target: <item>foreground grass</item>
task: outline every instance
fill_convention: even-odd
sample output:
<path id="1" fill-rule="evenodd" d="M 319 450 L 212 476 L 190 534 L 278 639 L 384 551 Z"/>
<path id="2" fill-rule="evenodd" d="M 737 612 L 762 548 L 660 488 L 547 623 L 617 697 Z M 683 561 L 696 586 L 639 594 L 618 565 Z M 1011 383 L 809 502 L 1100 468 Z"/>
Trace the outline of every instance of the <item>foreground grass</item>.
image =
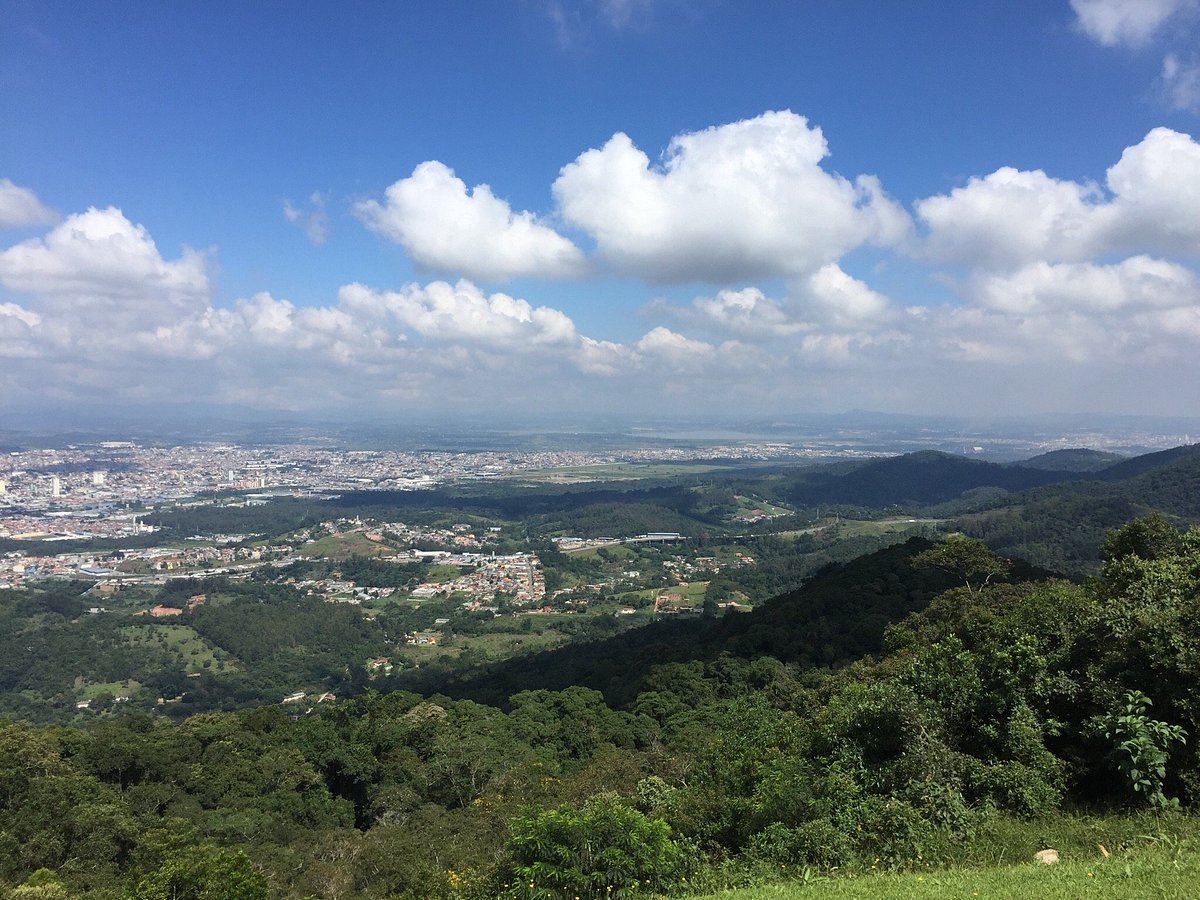
<path id="1" fill-rule="evenodd" d="M 895 898 L 919 898 L 923 900 L 957 900 L 961 898 L 1037 898 L 1041 900 L 1073 900 L 1086 897 L 1103 897 L 1109 900 L 1145 900 L 1149 898 L 1196 898 L 1200 892 L 1200 853 L 1173 854 L 1158 852 L 1144 855 L 1072 862 L 1051 866 L 1029 863 L 984 870 L 943 871 L 921 874 L 873 875 L 842 878 L 813 878 L 807 881 L 711 894 L 704 900 L 783 900 L 815 898 L 837 900 L 891 900 Z"/>
<path id="2" fill-rule="evenodd" d="M 992 833 L 963 847 L 962 862 L 917 872 L 895 873 L 856 872 L 828 875 L 796 872 L 797 881 L 709 894 L 693 900 L 859 900 L 956 900 L 960 898 L 1062 900 L 1091 897 L 1109 900 L 1147 900 L 1151 898 L 1177 898 L 1191 900 L 1200 896 L 1200 838 L 1195 817 L 1181 817 L 1168 821 L 1145 818 L 1068 818 L 1055 823 L 1000 823 Z M 1038 845 L 1059 848 L 1063 860 L 1054 866 L 1034 863 L 1030 848 Z M 1028 839 L 1057 830 L 1057 840 L 1035 840 L 1028 844 Z M 1112 855 L 1105 859 L 1098 847 L 1102 842 Z"/>

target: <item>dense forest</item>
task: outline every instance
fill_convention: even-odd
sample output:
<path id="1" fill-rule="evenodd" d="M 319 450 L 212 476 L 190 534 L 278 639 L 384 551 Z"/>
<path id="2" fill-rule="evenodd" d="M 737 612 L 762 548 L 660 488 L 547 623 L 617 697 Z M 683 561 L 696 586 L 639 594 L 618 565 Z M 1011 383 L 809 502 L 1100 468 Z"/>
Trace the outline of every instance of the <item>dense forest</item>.
<path id="1" fill-rule="evenodd" d="M 1159 516 L 1133 521 L 1104 540 L 1101 576 L 1082 585 L 1046 577 L 993 555 L 967 537 L 935 545 L 918 540 L 829 568 L 755 614 L 700 625 L 709 630 L 659 645 L 653 631 L 630 658 L 596 652 L 560 678 L 602 685 L 547 689 L 540 681 L 567 663 L 553 659 L 495 674 L 507 696 L 495 705 L 438 694 L 372 690 L 296 717 L 277 706 L 191 716 L 178 723 L 143 713 L 115 714 L 83 730 L 0 724 L 0 876 L 23 897 L 585 897 L 674 895 L 791 872 L 925 866 L 951 861 L 1011 823 L 1081 807 L 1170 811 L 1200 800 L 1198 615 L 1200 531 L 1180 532 Z M 451 688 L 464 695 L 484 688 L 483 674 Z M 219 604 L 200 628 L 222 629 Z M 239 652 L 258 652 L 250 634 Z"/>

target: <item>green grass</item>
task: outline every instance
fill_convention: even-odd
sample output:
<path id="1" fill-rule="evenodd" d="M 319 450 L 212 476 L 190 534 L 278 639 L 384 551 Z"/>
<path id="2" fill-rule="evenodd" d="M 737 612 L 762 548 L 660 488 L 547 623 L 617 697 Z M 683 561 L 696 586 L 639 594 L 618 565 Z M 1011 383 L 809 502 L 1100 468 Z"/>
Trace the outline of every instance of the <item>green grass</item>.
<path id="1" fill-rule="evenodd" d="M 77 700 L 92 700 L 102 694 L 106 693 L 115 697 L 120 696 L 132 696 L 141 686 L 139 682 L 131 680 L 102 683 L 90 683 L 77 690 Z"/>
<path id="2" fill-rule="evenodd" d="M 452 638 L 453 647 L 440 643 L 434 646 L 404 646 L 397 649 L 396 656 L 408 662 L 424 665 L 439 659 L 453 660 L 469 649 L 479 651 L 490 661 L 496 661 L 552 648 L 567 643 L 568 637 L 552 630 L 547 630 L 540 634 L 536 632 L 522 633 L 495 632 L 472 636 L 456 635 Z"/>
<path id="3" fill-rule="evenodd" d="M 1194 898 L 1200 896 L 1200 817 L 1171 815 L 1160 819 L 1145 814 L 1137 816 L 1105 816 L 1065 815 L 1027 822 L 998 818 L 986 822 L 972 838 L 938 851 L 939 862 L 926 861 L 918 872 L 884 873 L 869 868 L 821 874 L 791 866 L 778 868 L 781 883 L 706 894 L 692 900 L 880 900 L 957 900 L 963 898 L 1062 900 L 1090 897 L 1118 900 L 1150 898 Z M 1039 865 L 1032 860 L 1034 852 L 1053 846 L 1062 856 L 1058 865 Z M 1101 854 L 1099 844 L 1111 851 L 1110 859 Z"/>
<path id="4" fill-rule="evenodd" d="M 609 555 L 609 559 L 616 561 L 636 557 L 637 553 L 631 548 L 619 543 L 615 543 L 597 547 L 593 547 L 563 551 L 569 555 L 577 558 L 588 559 L 604 559 L 599 552 L 601 548 Z"/>
<path id="5" fill-rule="evenodd" d="M 304 545 L 300 548 L 300 553 L 310 558 L 347 559 L 353 556 L 364 556 L 373 557 L 394 554 L 395 550 L 383 544 L 372 541 L 359 532 L 350 532 L 342 534 L 330 535 Z"/>
<path id="6" fill-rule="evenodd" d="M 755 510 L 760 510 L 770 517 L 776 517 L 794 514 L 793 510 L 774 504 L 766 500 L 742 495 L 736 495 L 737 509 L 733 516 L 745 515 Z"/>
<path id="7" fill-rule="evenodd" d="M 676 585 L 658 590 L 662 598 L 678 597 L 688 605 L 692 605 L 703 602 L 709 582 L 710 581 L 692 581 L 684 585 Z"/>
<path id="8" fill-rule="evenodd" d="M 439 584 L 452 581 L 460 577 L 462 573 L 462 569 L 458 565 L 440 564 L 433 564 L 428 569 L 424 580 L 428 583 Z"/>
<path id="9" fill-rule="evenodd" d="M 152 625 L 127 626 L 122 631 L 123 637 L 131 644 L 159 644 L 161 637 L 165 650 L 180 655 L 187 673 L 207 671 L 213 674 L 234 671 L 236 667 L 228 653 L 209 644 L 192 627 L 185 625 Z M 224 670 L 217 669 L 217 660 L 225 660 L 226 666 Z M 204 662 L 209 661 L 209 668 L 205 669 Z"/>
<path id="10" fill-rule="evenodd" d="M 1200 852 L 1159 849 L 1115 855 L 1110 859 L 1096 858 L 1065 861 L 1057 865 L 1040 865 L 1032 862 L 988 869 L 842 877 L 812 877 L 807 881 L 709 894 L 705 900 L 803 900 L 819 898 L 826 900 L 959 900 L 965 898 L 1064 900 L 1093 897 L 1108 900 L 1144 900 L 1150 898 L 1195 898 L 1200 892 Z"/>

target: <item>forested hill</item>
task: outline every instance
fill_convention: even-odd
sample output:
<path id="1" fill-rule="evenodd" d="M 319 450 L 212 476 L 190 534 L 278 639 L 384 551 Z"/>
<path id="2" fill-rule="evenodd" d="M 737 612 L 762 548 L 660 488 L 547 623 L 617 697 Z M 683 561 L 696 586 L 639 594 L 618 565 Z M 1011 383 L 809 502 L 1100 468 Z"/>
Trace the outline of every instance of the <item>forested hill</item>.
<path id="1" fill-rule="evenodd" d="M 1200 523 L 1200 445 L 1191 445 L 1134 458 L 1105 469 L 1090 480 L 1042 487 L 1006 499 L 1003 506 L 964 516 L 955 522 L 964 532 L 985 541 L 993 550 L 1008 556 L 1017 556 L 1054 570 L 1072 574 L 1094 573 L 1099 564 L 1099 548 L 1106 530 L 1118 527 L 1133 517 L 1153 512 L 1161 513 L 1178 524 Z"/>
<path id="2" fill-rule="evenodd" d="M 1157 452 L 1136 456 L 1107 468 L 1095 477 L 1107 481 L 1118 481 L 1130 479 L 1153 470 L 1200 459 L 1200 444 L 1180 446 Z"/>
<path id="3" fill-rule="evenodd" d="M 1019 462 L 1013 465 L 1027 468 L 1078 473 L 1089 473 L 1102 471 L 1129 459 L 1116 453 L 1080 448 L 1051 451 Z"/>
<path id="4" fill-rule="evenodd" d="M 913 509 L 956 499 L 966 492 L 983 488 L 997 488 L 1007 491 L 1018 491 L 1085 476 L 1081 472 L 996 464 L 935 451 L 922 451 L 901 456 L 876 460 L 852 467 L 805 470 L 797 474 L 788 499 L 800 506 L 840 504 L 874 508 L 901 507 Z"/>
<path id="5" fill-rule="evenodd" d="M 705 681 L 697 676 L 723 670 L 733 671 L 758 658 L 769 657 L 804 668 L 837 666 L 880 652 L 885 628 L 924 608 L 934 596 L 962 582 L 955 577 L 935 569 L 912 567 L 912 557 L 933 545 L 927 540 L 915 538 L 846 563 L 828 565 L 798 590 L 780 596 L 745 614 L 728 614 L 719 619 L 662 621 L 612 637 L 504 661 L 460 674 L 418 672 L 399 675 L 394 686 L 499 705 L 520 691 L 543 688 L 554 690 L 579 685 L 602 691 L 610 705 L 623 706 L 644 691 L 669 690 L 677 695 L 683 685 Z M 1009 579 L 1016 582 L 1042 578 L 1050 574 L 1017 562 Z"/>

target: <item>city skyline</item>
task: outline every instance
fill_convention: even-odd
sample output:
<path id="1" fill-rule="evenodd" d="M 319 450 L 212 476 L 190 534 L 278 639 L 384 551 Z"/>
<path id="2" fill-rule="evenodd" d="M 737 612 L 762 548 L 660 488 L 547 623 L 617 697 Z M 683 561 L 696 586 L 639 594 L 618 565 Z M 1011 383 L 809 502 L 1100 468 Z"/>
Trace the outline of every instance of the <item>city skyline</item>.
<path id="1" fill-rule="evenodd" d="M 85 409 L 147 415 L 165 407 L 394 421 L 407 415 L 780 414 L 866 409 L 933 415 L 1087 412 L 1194 415 L 1200 339 L 1200 145 L 1193 137 L 1200 108 L 1200 5 L 1192 0 L 1083 0 L 984 7 L 923 3 L 882 11 L 877 4 L 817 2 L 783 9 L 673 0 L 533 0 L 517 4 L 300 5 L 288 14 L 227 4 L 93 8 L 2 0 L 0 37 L 0 413 L 15 427 L 22 416 Z"/>

